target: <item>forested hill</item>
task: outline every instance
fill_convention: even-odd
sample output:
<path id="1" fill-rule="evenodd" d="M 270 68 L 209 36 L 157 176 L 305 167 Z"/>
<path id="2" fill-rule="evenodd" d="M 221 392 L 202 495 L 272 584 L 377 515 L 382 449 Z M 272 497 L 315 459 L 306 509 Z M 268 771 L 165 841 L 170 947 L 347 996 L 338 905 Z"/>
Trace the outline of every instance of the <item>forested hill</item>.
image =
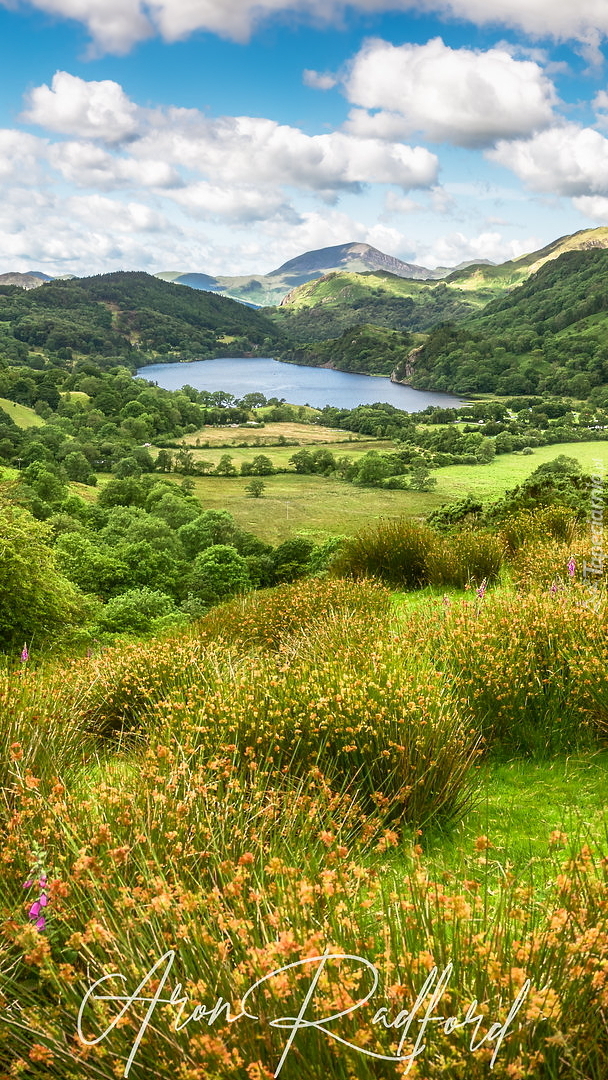
<path id="1" fill-rule="evenodd" d="M 443 390 L 459 393 L 488 392 L 511 395 L 548 392 L 586 398 L 591 394 L 600 405 L 600 397 L 608 399 L 608 390 L 596 389 L 608 383 L 608 250 L 571 251 L 546 264 L 531 278 L 506 296 L 492 302 L 480 313 L 466 319 L 458 325 L 443 325 L 432 332 L 416 359 L 411 385 L 417 388 Z"/>
<path id="2" fill-rule="evenodd" d="M 407 279 L 385 272 L 370 273 L 334 273 L 300 286 L 289 294 L 280 306 L 271 313 L 272 319 L 290 341 L 299 345 L 339 337 L 345 330 L 367 323 L 399 331 L 424 332 L 447 320 L 460 320 L 480 309 L 492 299 L 496 293 L 467 291 L 457 286 L 449 287 L 443 282 L 424 282 Z"/>
<path id="3" fill-rule="evenodd" d="M 119 356 L 133 368 L 144 357 L 183 359 L 249 352 L 271 347 L 279 334 L 270 321 L 252 309 L 223 297 L 170 284 L 142 272 L 118 272 L 89 278 L 50 282 L 28 292 L 14 286 L 0 286 L 0 358 L 23 362 L 33 349 L 68 359 L 74 355 Z"/>

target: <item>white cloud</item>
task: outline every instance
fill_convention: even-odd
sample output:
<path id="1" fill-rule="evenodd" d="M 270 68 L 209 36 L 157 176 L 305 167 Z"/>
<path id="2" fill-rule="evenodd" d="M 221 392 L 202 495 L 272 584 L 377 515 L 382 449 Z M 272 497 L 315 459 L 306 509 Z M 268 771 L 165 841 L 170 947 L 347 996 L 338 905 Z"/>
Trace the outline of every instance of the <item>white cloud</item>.
<path id="1" fill-rule="evenodd" d="M 118 156 L 90 142 L 80 141 L 71 141 L 52 144 L 48 150 L 48 162 L 68 181 L 79 187 L 96 188 L 105 191 L 126 187 L 169 189 L 182 186 L 183 182 L 178 172 L 166 162 L 153 157 L 143 160 L 136 160 L 132 157 Z"/>
<path id="2" fill-rule="evenodd" d="M 280 191 L 265 188 L 245 187 L 221 187 L 202 181 L 172 192 L 172 199 L 194 216 L 242 223 L 267 220 L 277 218 L 293 223 L 301 220 Z"/>
<path id="3" fill-rule="evenodd" d="M 455 232 L 440 238 L 422 252 L 421 259 L 425 265 L 436 266 L 454 266 L 466 261 L 488 259 L 493 262 L 499 263 L 516 258 L 540 247 L 543 240 L 533 235 L 522 240 L 507 240 L 500 232 L 489 231 L 481 233 L 475 237 L 468 237 L 461 232 Z"/>
<path id="4" fill-rule="evenodd" d="M 26 133 L 10 129 L 0 129 L 0 181 L 9 181 L 21 184 L 33 184 L 40 181 L 40 159 L 46 149 L 46 141 Z"/>
<path id="5" fill-rule="evenodd" d="M 138 127 L 138 108 L 127 96 L 119 84 L 110 80 L 88 82 L 63 71 L 58 71 L 53 78 L 51 86 L 45 85 L 34 88 L 27 97 L 27 108 L 22 119 L 51 131 L 83 138 L 99 139 L 110 144 L 118 143 L 135 135 Z"/>
<path id="6" fill-rule="evenodd" d="M 570 196 L 583 196 L 608 193 L 608 139 L 593 128 L 583 128 L 573 123 L 563 123 L 526 140 L 499 143 L 496 148 L 487 152 L 488 158 L 510 169 L 534 191 Z"/>
<path id="7" fill-rule="evenodd" d="M 608 224 L 608 198 L 603 196 L 582 196 L 573 198 L 573 204 L 576 209 L 591 220 L 599 224 Z"/>
<path id="8" fill-rule="evenodd" d="M 304 69 L 302 77 L 304 84 L 312 88 L 325 91 L 333 88 L 337 85 L 338 81 L 337 77 L 331 73 L 327 72 L 323 73 L 308 69 Z"/>
<path id="9" fill-rule="evenodd" d="M 411 146 L 339 132 L 310 136 L 298 129 L 263 118 L 241 117 L 208 118 L 196 110 L 172 109 L 166 116 L 156 115 L 154 127 L 133 145 L 132 153 L 140 161 L 150 157 L 212 177 L 214 183 L 241 184 L 244 176 L 250 184 L 269 185 L 287 185 L 304 190 L 327 192 L 348 188 L 355 189 L 367 183 L 392 183 L 406 189 L 427 187 L 435 183 L 438 170 L 438 158 L 425 148 Z"/>
<path id="10" fill-rule="evenodd" d="M 236 40 L 246 40 L 261 21 L 285 13 L 323 23 L 337 20 L 350 7 L 366 12 L 399 11 L 429 11 L 471 21 L 478 25 L 494 24 L 517 29 L 532 35 L 562 40 L 573 38 L 583 43 L 592 59 L 597 55 L 598 43 L 608 32 L 608 6 L 604 0 L 511 0 L 368 0 L 261 0 L 0 0 L 8 8 L 20 3 L 51 14 L 77 20 L 86 25 L 98 48 L 119 53 L 127 51 L 137 42 L 157 32 L 167 41 L 174 41 L 202 30 Z"/>
<path id="11" fill-rule="evenodd" d="M 347 128 L 359 134 L 409 135 L 419 131 L 432 141 L 446 141 L 466 147 L 487 146 L 502 138 L 514 138 L 543 128 L 551 123 L 556 96 L 553 85 L 536 62 L 515 60 L 506 50 L 495 48 L 485 52 L 450 48 L 437 37 L 424 45 L 395 46 L 380 39 L 369 40 L 354 59 L 345 84 L 347 96 L 358 108 L 351 115 Z M 373 116 L 363 110 L 381 110 Z"/>
<path id="12" fill-rule="evenodd" d="M 115 231 L 129 233 L 159 233 L 170 226 L 166 217 L 151 206 L 135 201 L 125 203 L 96 194 L 85 196 L 73 196 L 66 199 L 64 205 L 69 216 L 74 218 L 96 231 L 100 229 L 107 230 L 111 233 Z"/>
<path id="13" fill-rule="evenodd" d="M 386 215 L 390 217 L 395 215 L 410 214 L 417 212 L 423 212 L 425 208 L 422 204 L 410 198 L 400 195 L 394 191 L 387 191 L 384 202 Z"/>

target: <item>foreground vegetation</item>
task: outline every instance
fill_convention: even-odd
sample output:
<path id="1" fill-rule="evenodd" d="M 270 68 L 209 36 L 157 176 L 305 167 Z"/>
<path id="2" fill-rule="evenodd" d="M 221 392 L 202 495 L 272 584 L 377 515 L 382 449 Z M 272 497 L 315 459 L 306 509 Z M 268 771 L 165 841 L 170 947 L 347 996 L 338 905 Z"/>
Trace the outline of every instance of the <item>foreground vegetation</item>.
<path id="1" fill-rule="evenodd" d="M 5 721 L 2 735 L 2 1015 L 0 1061 L 7 1076 L 74 1079 L 123 1076 L 147 1010 L 135 1002 L 116 1026 L 120 1004 L 86 999 L 78 1035 L 78 1012 L 95 981 L 107 979 L 99 993 L 131 995 L 141 983 L 174 1003 L 158 1006 L 135 1049 L 131 1076 L 270 1078 L 280 1063 L 289 1033 L 273 1020 L 297 1015 L 324 952 L 363 958 L 328 962 L 307 1015 L 339 1018 L 297 1033 L 280 1071 L 286 1077 L 486 1078 L 492 1057 L 497 1080 L 606 1076 L 608 1045 L 603 1017 L 608 950 L 604 810 L 608 640 L 604 618 L 581 606 L 584 584 L 566 576 L 555 594 L 540 586 L 397 608 L 379 583 L 313 580 L 234 600 L 193 625 L 139 645 L 115 647 L 78 661 L 24 662 L 0 681 Z M 418 1023 L 387 1029 L 377 1011 L 393 1023 L 401 1009 L 423 1016 L 438 976 L 448 965 L 442 1015 L 480 1018 L 472 1053 L 470 1024 L 447 1031 L 435 1022 L 418 1041 Z M 517 998 L 520 1008 L 496 1047 L 496 1033 Z M 359 1004 L 372 988 L 368 963 L 378 969 L 379 986 L 370 1004 Z M 227 1025 L 225 1001 L 234 1017 L 245 1000 L 249 1017 Z"/>

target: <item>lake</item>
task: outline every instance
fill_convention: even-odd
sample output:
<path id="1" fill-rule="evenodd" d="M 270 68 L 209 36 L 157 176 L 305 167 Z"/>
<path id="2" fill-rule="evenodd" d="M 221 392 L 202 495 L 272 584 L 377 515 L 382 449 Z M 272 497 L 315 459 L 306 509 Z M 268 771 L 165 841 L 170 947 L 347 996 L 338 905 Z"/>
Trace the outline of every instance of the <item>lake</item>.
<path id="1" fill-rule="evenodd" d="M 460 399 L 447 394 L 415 390 L 409 387 L 391 383 L 389 379 L 284 363 L 270 358 L 221 358 L 185 363 L 159 364 L 144 366 L 137 371 L 137 376 L 156 383 L 166 390 L 177 390 L 188 384 L 197 390 L 216 391 L 222 390 L 240 398 L 250 392 L 260 392 L 268 398 L 277 397 L 295 405 L 309 405 L 318 409 L 328 405 L 342 408 L 354 408 L 359 405 L 387 402 L 404 411 L 419 412 L 431 405 L 458 408 L 462 403 Z"/>

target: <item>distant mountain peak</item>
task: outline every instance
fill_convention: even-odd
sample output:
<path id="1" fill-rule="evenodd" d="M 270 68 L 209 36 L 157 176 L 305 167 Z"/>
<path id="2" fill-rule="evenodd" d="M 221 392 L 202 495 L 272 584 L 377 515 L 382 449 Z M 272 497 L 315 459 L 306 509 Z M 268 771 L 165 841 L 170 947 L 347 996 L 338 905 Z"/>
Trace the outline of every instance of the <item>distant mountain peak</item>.
<path id="1" fill-rule="evenodd" d="M 397 276 L 411 278 L 432 278 L 436 276 L 435 272 L 415 264 L 411 264 L 384 253 L 367 243 L 361 242 L 351 242 L 344 244 L 331 246 L 306 252 L 288 261 L 269 273 L 268 277 L 281 277 L 295 275 L 302 279 L 304 275 L 315 276 L 335 270 L 348 270 L 359 272 L 383 270 L 393 273 Z"/>

